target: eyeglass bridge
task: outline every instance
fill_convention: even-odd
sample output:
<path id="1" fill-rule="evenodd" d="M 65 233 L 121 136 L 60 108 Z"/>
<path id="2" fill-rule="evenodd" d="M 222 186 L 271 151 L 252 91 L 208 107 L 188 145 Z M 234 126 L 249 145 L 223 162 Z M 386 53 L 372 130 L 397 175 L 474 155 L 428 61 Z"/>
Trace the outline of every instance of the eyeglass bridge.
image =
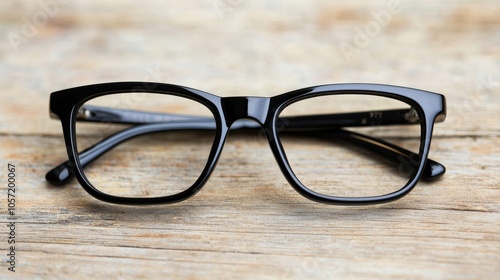
<path id="1" fill-rule="evenodd" d="M 265 123 L 269 107 L 270 101 L 270 97 L 225 97 L 221 99 L 221 102 L 223 110 L 227 125 L 229 127 L 236 121 L 240 119 L 253 119 L 257 121 L 261 124 Z"/>

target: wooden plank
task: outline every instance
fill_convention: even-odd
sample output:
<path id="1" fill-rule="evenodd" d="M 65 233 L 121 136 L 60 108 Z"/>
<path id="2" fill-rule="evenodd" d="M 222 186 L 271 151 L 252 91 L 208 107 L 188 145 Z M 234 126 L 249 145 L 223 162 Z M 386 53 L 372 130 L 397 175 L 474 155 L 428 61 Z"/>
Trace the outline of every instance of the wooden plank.
<path id="1" fill-rule="evenodd" d="M 117 3 L 110 1 L 65 2 L 54 0 L 53 14 L 36 1 L 1 1 L 0 6 L 0 29 L 5 40 L 0 46 L 1 121 L 0 125 L 1 205 L 0 277 L 78 279 L 93 277 L 146 279 L 164 277 L 179 279 L 312 279 L 354 278 L 469 279 L 491 279 L 500 274 L 500 193 L 498 177 L 500 163 L 499 116 L 500 78 L 498 72 L 499 7 L 496 1 L 439 3 L 430 1 L 400 2 L 401 8 L 391 13 L 388 1 L 343 1 L 333 4 L 323 1 L 300 2 L 238 1 L 141 2 L 128 0 Z M 257 133 L 230 133 L 220 160 L 209 181 L 197 195 L 187 201 L 173 205 L 134 207 L 105 204 L 91 197 L 74 180 L 64 187 L 51 186 L 43 179 L 48 170 L 66 159 L 59 122 L 48 119 L 48 98 L 51 91 L 85 84 L 123 80 L 159 81 L 189 86 L 224 96 L 235 95 L 269 96 L 312 85 L 345 82 L 370 82 L 402 85 L 443 93 L 448 100 L 448 116 L 445 122 L 436 125 L 430 156 L 448 167 L 445 176 L 436 182 L 420 182 L 408 196 L 393 203 L 374 206 L 352 207 L 327 206 L 308 201 L 293 190 L 281 174 L 265 139 Z M 16 274 L 7 271 L 8 227 L 6 181 L 8 162 L 17 166 L 16 241 Z M 355 40 L 386 11 L 390 13 L 390 22 L 360 46 Z M 31 35 L 23 34 L 23 28 L 36 20 L 41 21 L 34 26 Z M 351 55 L 342 48 L 347 42 L 356 48 Z M 10 38 L 19 35 L 22 43 L 16 46 Z"/>
<path id="2" fill-rule="evenodd" d="M 490 138 L 477 139 L 465 138 L 455 145 L 438 143 L 442 161 L 449 163 L 449 172 L 442 180 L 434 184 L 422 182 L 409 196 L 395 203 L 378 206 L 352 208 L 320 205 L 306 200 L 293 192 L 279 173 L 271 156 L 258 156 L 267 152 L 266 144 L 263 140 L 249 148 L 236 144 L 246 141 L 245 136 L 239 134 L 228 145 L 215 173 L 209 182 L 197 196 L 180 204 L 150 207 L 129 207 L 105 204 L 90 198 L 75 182 L 64 188 L 53 187 L 40 182 L 43 174 L 59 156 L 51 153 L 58 145 L 53 137 L 2 137 L 2 145 L 17 147 L 18 157 L 7 154 L 1 155 L 19 166 L 20 185 L 19 190 L 19 254 L 21 275 L 37 275 L 41 271 L 58 274 L 75 273 L 83 277 L 96 274 L 105 277 L 120 275 L 134 276 L 144 273 L 202 277 L 221 276 L 228 278 L 255 274 L 279 278 L 289 275 L 300 277 L 339 275 L 364 276 L 389 275 L 394 277 L 463 276 L 483 278 L 498 273 L 499 256 L 497 250 L 500 240 L 498 232 L 499 215 L 497 182 L 498 158 L 492 161 L 488 154 L 476 154 L 467 161 L 453 163 L 454 154 L 461 147 L 468 147 L 468 152 L 483 148 L 498 154 L 499 140 Z M 245 173 L 234 170 L 233 166 L 247 160 Z M 267 177 L 261 175 L 266 169 L 274 172 Z"/>

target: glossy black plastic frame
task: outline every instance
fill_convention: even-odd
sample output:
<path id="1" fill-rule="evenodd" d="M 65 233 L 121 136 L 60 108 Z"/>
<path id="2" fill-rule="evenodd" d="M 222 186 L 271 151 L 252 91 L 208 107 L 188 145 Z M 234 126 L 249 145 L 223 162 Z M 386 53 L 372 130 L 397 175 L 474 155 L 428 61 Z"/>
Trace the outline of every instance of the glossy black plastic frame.
<path id="1" fill-rule="evenodd" d="M 61 120 L 69 160 L 52 169 L 45 178 L 52 184 L 64 184 L 72 174 L 87 192 L 96 198 L 106 202 L 131 205 L 146 204 L 175 203 L 186 199 L 197 193 L 208 179 L 216 164 L 229 131 L 236 129 L 263 129 L 276 160 L 285 177 L 295 190 L 305 197 L 314 201 L 331 204 L 353 205 L 383 203 L 398 199 L 409 193 L 415 186 L 421 177 L 432 180 L 444 174 L 445 170 L 444 166 L 428 158 L 434 122 L 444 121 L 446 114 L 446 104 L 444 95 L 426 91 L 389 85 L 369 84 L 337 84 L 316 86 L 297 90 L 272 97 L 221 97 L 195 89 L 170 84 L 135 82 L 120 82 L 84 86 L 53 92 L 50 97 L 50 116 Z M 191 187 L 180 193 L 164 197 L 144 198 L 121 197 L 109 195 L 98 190 L 86 178 L 83 171 L 84 166 L 124 141 L 143 134 L 173 130 L 213 130 L 217 131 L 214 142 L 206 165 L 197 181 Z M 384 158 L 397 164 L 403 161 L 410 162 L 414 165 L 411 177 L 407 184 L 397 191 L 386 195 L 367 197 L 339 197 L 323 195 L 310 190 L 297 179 L 288 162 L 278 134 L 283 128 L 283 120 L 289 132 L 335 136 L 374 152 Z M 213 113 L 214 119 L 209 119 L 179 115 L 167 115 L 88 106 L 81 107 L 86 101 L 100 96 L 128 92 L 145 92 L 171 95 L 187 98 L 203 104 Z M 410 110 L 395 110 L 387 111 L 382 114 L 371 112 L 356 112 L 345 114 L 279 118 L 280 112 L 289 105 L 300 100 L 325 95 L 339 95 L 341 94 L 361 94 L 387 97 L 405 102 L 411 106 Z M 419 124 L 421 128 L 420 154 L 416 154 L 382 140 L 345 130 L 345 127 L 358 126 L 389 125 L 387 124 Z M 75 128 L 76 121 L 110 122 L 136 124 L 107 138 L 78 154 L 77 150 Z M 147 116 L 165 119 L 160 122 L 144 122 Z M 235 122 L 242 119 L 248 120 Z"/>

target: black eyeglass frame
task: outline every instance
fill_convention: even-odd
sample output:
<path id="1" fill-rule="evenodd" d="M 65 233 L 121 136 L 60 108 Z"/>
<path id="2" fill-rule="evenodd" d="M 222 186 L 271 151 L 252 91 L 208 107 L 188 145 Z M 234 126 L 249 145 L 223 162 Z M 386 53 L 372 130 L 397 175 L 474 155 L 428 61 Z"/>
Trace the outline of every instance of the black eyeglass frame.
<path id="1" fill-rule="evenodd" d="M 212 172 L 220 156 L 225 140 L 232 125 L 236 121 L 242 119 L 254 119 L 263 129 L 275 158 L 284 176 L 296 191 L 308 199 L 321 203 L 347 205 L 356 205 L 384 203 L 399 199 L 409 193 L 415 186 L 423 174 L 429 152 L 434 122 L 444 121 L 446 114 L 446 101 L 443 95 L 431 92 L 410 88 L 388 85 L 355 83 L 351 84 L 335 84 L 310 87 L 293 91 L 272 97 L 221 97 L 195 89 L 171 84 L 135 82 L 118 82 L 83 86 L 63 90 L 52 93 L 50 97 L 50 112 L 52 117 L 60 118 L 71 171 L 83 188 L 91 195 L 100 200 L 111 203 L 135 205 L 171 203 L 180 202 L 196 194 L 205 184 Z M 142 92 L 163 94 L 187 98 L 204 105 L 211 111 L 216 122 L 216 135 L 205 167 L 199 177 L 192 186 L 180 193 L 168 196 L 145 198 L 121 197 L 111 195 L 101 192 L 88 181 L 84 174 L 77 149 L 75 129 L 80 107 L 87 101 L 100 96 L 128 92 Z M 324 95 L 339 95 L 341 94 L 360 94 L 373 95 L 395 99 L 409 104 L 417 113 L 421 129 L 421 136 L 419 152 L 420 162 L 407 184 L 397 191 L 385 195 L 366 197 L 340 197 L 323 195 L 313 191 L 303 185 L 293 172 L 279 138 L 277 121 L 282 110 L 291 104 L 301 100 Z M 439 175 L 444 174 L 444 167 L 440 167 Z M 428 168 L 433 170 L 437 165 Z"/>

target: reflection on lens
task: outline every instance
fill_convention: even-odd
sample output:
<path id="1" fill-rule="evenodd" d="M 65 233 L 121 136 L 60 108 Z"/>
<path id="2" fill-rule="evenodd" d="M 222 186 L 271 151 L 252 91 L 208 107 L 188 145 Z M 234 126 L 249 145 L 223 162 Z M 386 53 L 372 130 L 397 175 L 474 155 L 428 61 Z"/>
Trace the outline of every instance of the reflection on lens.
<path id="1" fill-rule="evenodd" d="M 107 194 L 122 197 L 146 198 L 167 196 L 177 194 L 191 187 L 201 174 L 207 162 L 215 135 L 215 129 L 207 130 L 181 130 L 200 122 L 215 124 L 213 115 L 207 107 L 193 100 L 169 95 L 149 93 L 122 93 L 98 97 L 88 101 L 80 108 L 80 116 L 93 122 L 76 121 L 77 144 L 79 153 L 111 136 L 122 139 L 116 142 L 116 146 L 83 168 L 85 176 L 96 189 Z M 128 124 L 120 123 L 125 120 Z"/>
<path id="2" fill-rule="evenodd" d="M 399 190 L 404 187 L 413 176 L 420 163 L 419 153 L 421 128 L 419 123 L 407 124 L 409 116 L 416 117 L 410 105 L 399 100 L 378 96 L 359 94 L 343 94 L 341 95 L 324 95 L 301 100 L 289 105 L 281 112 L 276 124 L 279 131 L 279 138 L 286 154 L 287 159 L 296 177 L 304 186 L 317 193 L 330 196 L 345 197 L 368 197 L 388 194 Z M 417 154 L 411 161 L 402 157 L 390 160 L 372 147 L 379 144 L 379 139 L 409 150 Z"/>

